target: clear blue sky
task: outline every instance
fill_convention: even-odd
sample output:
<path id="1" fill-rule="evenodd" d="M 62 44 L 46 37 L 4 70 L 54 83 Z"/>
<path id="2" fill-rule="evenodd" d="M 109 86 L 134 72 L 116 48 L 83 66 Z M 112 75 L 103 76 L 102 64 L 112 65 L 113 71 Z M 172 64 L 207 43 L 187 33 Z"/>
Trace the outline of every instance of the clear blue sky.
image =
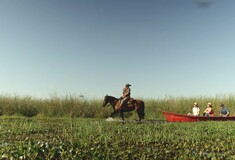
<path id="1" fill-rule="evenodd" d="M 107 94 L 119 97 L 122 93 L 122 89 L 126 83 L 131 83 L 132 97 L 155 98 L 163 98 L 167 96 L 213 96 L 219 94 L 226 94 L 235 93 L 235 77 L 234 73 L 235 47 L 235 0 L 150 0 L 146 1 L 142 0 L 20 0 L 0 0 L 0 7 L 0 61 L 1 67 L 0 90 L 2 94 L 29 96 L 44 98 L 56 93 L 59 96 L 74 94 L 81 95 L 90 98 L 99 98 Z"/>

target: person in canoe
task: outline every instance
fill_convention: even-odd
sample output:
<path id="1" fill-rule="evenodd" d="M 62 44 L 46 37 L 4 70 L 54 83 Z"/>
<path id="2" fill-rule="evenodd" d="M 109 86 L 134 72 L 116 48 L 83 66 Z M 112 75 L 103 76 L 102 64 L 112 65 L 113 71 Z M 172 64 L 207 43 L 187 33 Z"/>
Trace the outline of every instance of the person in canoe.
<path id="1" fill-rule="evenodd" d="M 221 104 L 220 107 L 221 107 L 220 116 L 223 117 L 228 117 L 229 116 L 229 112 L 227 108 L 226 108 L 224 104 Z"/>
<path id="2" fill-rule="evenodd" d="M 214 116 L 214 111 L 212 107 L 212 104 L 209 102 L 207 105 L 207 107 L 203 113 L 203 116 L 212 117 Z"/>
<path id="3" fill-rule="evenodd" d="M 197 102 L 195 102 L 193 108 L 192 109 L 192 113 L 188 113 L 188 115 L 193 116 L 199 116 L 200 110 L 200 109 Z"/>

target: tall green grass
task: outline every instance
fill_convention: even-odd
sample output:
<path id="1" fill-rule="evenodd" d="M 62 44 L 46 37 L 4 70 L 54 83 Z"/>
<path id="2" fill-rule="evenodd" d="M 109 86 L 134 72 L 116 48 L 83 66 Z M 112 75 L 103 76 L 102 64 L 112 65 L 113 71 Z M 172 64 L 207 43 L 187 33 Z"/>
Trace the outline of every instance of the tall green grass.
<path id="1" fill-rule="evenodd" d="M 52 96 L 51 98 L 43 99 L 38 99 L 31 97 L 27 96 L 25 97 L 15 96 L 4 95 L 0 96 L 0 115 L 20 115 L 28 117 L 36 116 L 57 117 L 65 116 L 74 117 L 107 117 L 110 112 L 111 107 L 110 110 L 104 110 L 102 107 L 102 100 L 100 99 L 87 99 L 72 95 L 63 97 Z"/>
<path id="2" fill-rule="evenodd" d="M 111 115 L 112 110 L 111 106 L 102 107 L 103 98 L 90 99 L 74 95 L 68 95 L 63 97 L 53 96 L 43 99 L 39 99 L 28 96 L 23 97 L 19 96 L 1 95 L 0 98 L 0 115 L 6 115 L 8 116 L 17 115 L 29 117 L 37 116 L 38 117 L 61 117 L 65 116 L 70 117 L 100 118 L 105 118 Z M 169 111 L 184 114 L 186 114 L 191 111 L 194 102 L 198 103 L 201 111 L 201 115 L 205 109 L 208 102 L 212 103 L 216 115 L 219 115 L 220 107 L 218 106 L 222 103 L 224 103 L 230 111 L 231 115 L 235 114 L 235 96 L 231 94 L 227 95 L 218 95 L 214 97 L 167 97 L 160 99 L 155 99 L 151 98 L 147 99 L 139 98 L 145 102 L 145 111 L 146 119 L 165 119 L 160 111 Z M 137 115 L 135 111 L 128 113 L 124 113 L 133 119 L 137 119 Z"/>

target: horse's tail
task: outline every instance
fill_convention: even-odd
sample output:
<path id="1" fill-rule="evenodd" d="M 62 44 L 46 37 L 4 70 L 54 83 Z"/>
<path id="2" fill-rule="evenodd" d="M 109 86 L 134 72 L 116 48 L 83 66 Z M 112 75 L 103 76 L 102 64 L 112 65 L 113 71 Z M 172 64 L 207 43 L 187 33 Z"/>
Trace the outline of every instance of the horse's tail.
<path id="1" fill-rule="evenodd" d="M 145 104 L 142 100 L 142 119 L 144 119 L 145 115 Z"/>
<path id="2" fill-rule="evenodd" d="M 140 120 L 144 119 L 145 115 L 145 105 L 144 101 L 138 100 L 134 100 L 134 104 L 136 108 L 135 108 L 137 111 L 139 117 L 139 121 Z"/>

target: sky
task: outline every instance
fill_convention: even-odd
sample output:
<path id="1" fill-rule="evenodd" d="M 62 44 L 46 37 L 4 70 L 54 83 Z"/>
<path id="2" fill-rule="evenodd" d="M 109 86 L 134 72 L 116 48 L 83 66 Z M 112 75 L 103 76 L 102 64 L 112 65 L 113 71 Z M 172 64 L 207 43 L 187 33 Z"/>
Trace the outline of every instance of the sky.
<path id="1" fill-rule="evenodd" d="M 234 60 L 235 56 L 235 21 L 234 0 L 140 0 L 17 0 L 0 0 L 0 7 L 0 94 L 6 94 L 24 96 L 30 96 L 38 98 L 45 98 L 55 95 L 59 96 L 76 95 L 91 98 L 101 98 L 107 94 L 119 98 L 122 94 L 122 89 L 127 82 L 131 84 L 131 96 L 135 98 L 163 98 L 169 96 L 177 97 L 214 96 L 220 94 L 235 94 L 235 88 Z"/>

